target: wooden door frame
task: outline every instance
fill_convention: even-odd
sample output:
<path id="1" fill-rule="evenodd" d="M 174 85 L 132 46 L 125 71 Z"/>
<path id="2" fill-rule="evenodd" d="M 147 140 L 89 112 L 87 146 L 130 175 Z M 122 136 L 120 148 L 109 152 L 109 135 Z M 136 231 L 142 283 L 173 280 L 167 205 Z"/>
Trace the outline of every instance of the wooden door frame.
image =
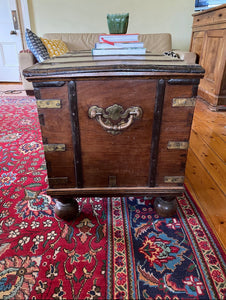
<path id="1" fill-rule="evenodd" d="M 30 29 L 30 18 L 28 6 L 28 0 L 16 0 L 17 9 L 18 15 L 19 20 L 21 37 L 22 41 L 23 49 L 27 49 L 27 47 L 25 37 L 25 29 L 28 28 Z"/>

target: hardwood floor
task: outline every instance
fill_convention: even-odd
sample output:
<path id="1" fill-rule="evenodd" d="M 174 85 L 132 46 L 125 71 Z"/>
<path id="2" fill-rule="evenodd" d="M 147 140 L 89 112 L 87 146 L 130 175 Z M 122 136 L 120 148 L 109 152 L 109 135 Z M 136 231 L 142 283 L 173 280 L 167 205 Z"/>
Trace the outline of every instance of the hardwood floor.
<path id="1" fill-rule="evenodd" d="M 196 202 L 201 209 L 219 241 L 226 250 L 226 163 L 226 112 L 214 112 L 208 109 L 207 104 L 200 99 L 198 99 L 196 105 L 190 139 L 185 177 L 185 183 Z"/>
<path id="2" fill-rule="evenodd" d="M 185 183 L 189 191 L 199 206 L 216 236 L 224 249 L 226 250 L 226 181 L 226 112 L 213 112 L 209 110 L 207 104 L 198 98 L 196 105 L 191 133 L 186 170 Z M 13 89 L 18 90 L 22 89 L 22 85 L 16 84 L 6 84 L 0 83 L 0 92 Z M 24 91 L 22 94 L 16 94 L 19 96 L 27 95 Z"/>
<path id="3" fill-rule="evenodd" d="M 26 96 L 26 93 L 21 83 L 9 82 L 0 82 L 0 96 Z"/>

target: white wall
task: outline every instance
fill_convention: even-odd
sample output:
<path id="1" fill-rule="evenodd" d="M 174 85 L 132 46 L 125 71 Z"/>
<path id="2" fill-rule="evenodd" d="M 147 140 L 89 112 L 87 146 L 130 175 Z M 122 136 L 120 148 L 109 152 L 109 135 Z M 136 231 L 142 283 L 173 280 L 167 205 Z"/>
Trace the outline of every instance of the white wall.
<path id="1" fill-rule="evenodd" d="M 31 21 L 31 27 L 34 32 L 40 36 L 47 32 L 101 32 L 108 33 L 106 15 L 109 13 L 122 13 L 129 12 L 130 16 L 129 20 L 128 33 L 159 33 L 168 32 L 172 34 L 173 49 L 179 49 L 187 51 L 189 47 L 191 35 L 192 17 L 194 10 L 194 0 L 109 0 L 28 0 L 29 10 Z"/>

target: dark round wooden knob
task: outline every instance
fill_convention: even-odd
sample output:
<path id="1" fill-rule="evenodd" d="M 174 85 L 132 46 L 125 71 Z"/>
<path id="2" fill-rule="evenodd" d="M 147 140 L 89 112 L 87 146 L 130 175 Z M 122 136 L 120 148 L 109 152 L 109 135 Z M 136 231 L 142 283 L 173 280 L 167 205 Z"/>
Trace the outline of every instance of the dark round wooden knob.
<path id="1" fill-rule="evenodd" d="M 162 198 L 158 197 L 160 198 L 156 198 L 154 202 L 154 207 L 158 215 L 162 217 L 170 217 L 174 215 L 176 211 L 177 207 L 177 202 L 175 197 Z"/>
<path id="2" fill-rule="evenodd" d="M 60 218 L 66 221 L 69 221 L 75 219 L 79 214 L 79 206 L 76 200 L 71 196 L 61 196 L 56 199 L 56 204 L 54 210 L 55 214 Z"/>

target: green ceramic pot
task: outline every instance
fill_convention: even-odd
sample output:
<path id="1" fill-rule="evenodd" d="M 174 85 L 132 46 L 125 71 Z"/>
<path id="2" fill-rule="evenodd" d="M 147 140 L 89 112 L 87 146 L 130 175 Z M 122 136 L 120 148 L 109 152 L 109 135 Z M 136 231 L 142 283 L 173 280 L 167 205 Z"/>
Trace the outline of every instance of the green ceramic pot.
<path id="1" fill-rule="evenodd" d="M 107 15 L 107 19 L 109 31 L 110 34 L 126 34 L 128 26 L 129 17 L 129 13 L 124 13 L 126 14 L 109 14 Z"/>

